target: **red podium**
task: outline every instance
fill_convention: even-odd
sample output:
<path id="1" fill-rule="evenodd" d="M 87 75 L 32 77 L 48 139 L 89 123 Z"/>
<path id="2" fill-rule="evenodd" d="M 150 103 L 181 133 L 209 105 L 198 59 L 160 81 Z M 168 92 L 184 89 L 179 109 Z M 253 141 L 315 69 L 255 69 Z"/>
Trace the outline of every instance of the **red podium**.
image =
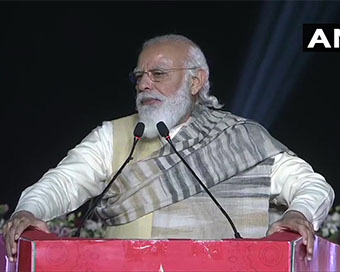
<path id="1" fill-rule="evenodd" d="M 171 240 L 131 240 L 109 239 L 101 240 L 95 239 L 59 238 L 52 234 L 48 234 L 38 231 L 26 231 L 19 240 L 19 253 L 17 263 L 9 263 L 4 255 L 4 248 L 3 239 L 1 239 L 0 252 L 0 271 L 8 271 L 88 271 L 291 271 L 295 272 L 302 271 L 340 271 L 340 246 L 322 238 L 316 237 L 313 261 L 305 261 L 305 247 L 302 243 L 302 239 L 298 234 L 287 232 L 278 233 L 262 239 L 190 240 L 175 239 Z"/>

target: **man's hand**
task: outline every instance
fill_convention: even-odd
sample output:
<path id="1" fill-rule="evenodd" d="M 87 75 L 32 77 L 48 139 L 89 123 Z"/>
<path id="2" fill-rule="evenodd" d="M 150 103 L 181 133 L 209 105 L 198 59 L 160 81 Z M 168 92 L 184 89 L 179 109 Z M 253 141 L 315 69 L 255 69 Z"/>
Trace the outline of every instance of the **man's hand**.
<path id="1" fill-rule="evenodd" d="M 303 243 L 306 247 L 307 255 L 306 254 L 307 260 L 312 260 L 314 245 L 314 231 L 313 226 L 306 218 L 302 213 L 295 211 L 288 211 L 281 219 L 273 223 L 269 228 L 266 235 L 270 235 L 277 232 L 288 230 L 296 232 L 300 234 L 303 239 Z"/>
<path id="2" fill-rule="evenodd" d="M 19 211 L 13 215 L 9 221 L 3 226 L 3 233 L 5 240 L 8 259 L 12 262 L 16 260 L 17 248 L 17 243 L 20 236 L 25 229 L 30 226 L 34 227 L 45 232 L 49 232 L 47 224 L 45 222 L 38 219 L 31 213 L 27 211 Z"/>

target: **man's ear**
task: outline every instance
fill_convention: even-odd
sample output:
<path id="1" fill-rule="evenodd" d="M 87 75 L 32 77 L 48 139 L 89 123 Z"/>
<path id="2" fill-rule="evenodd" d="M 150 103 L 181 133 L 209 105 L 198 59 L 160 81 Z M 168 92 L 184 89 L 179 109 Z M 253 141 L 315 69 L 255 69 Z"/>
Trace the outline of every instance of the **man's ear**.
<path id="1" fill-rule="evenodd" d="M 196 74 L 197 75 L 192 76 L 191 83 L 191 94 L 194 96 L 196 96 L 202 88 L 208 79 L 207 78 L 207 73 L 203 69 L 199 69 Z"/>

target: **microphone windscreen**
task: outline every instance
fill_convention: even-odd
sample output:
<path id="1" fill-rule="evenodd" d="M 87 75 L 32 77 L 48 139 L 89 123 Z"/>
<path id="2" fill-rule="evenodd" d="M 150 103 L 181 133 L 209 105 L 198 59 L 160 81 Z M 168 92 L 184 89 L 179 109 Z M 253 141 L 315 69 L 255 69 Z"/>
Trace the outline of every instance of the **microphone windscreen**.
<path id="1" fill-rule="evenodd" d="M 145 125 L 143 124 L 145 123 L 139 122 L 138 122 L 134 130 L 134 136 L 140 138 L 141 138 L 144 132 Z"/>
<path id="2" fill-rule="evenodd" d="M 156 124 L 159 134 L 163 137 L 167 137 L 169 135 L 169 131 L 167 127 L 163 121 L 161 121 L 157 123 L 157 126 Z"/>

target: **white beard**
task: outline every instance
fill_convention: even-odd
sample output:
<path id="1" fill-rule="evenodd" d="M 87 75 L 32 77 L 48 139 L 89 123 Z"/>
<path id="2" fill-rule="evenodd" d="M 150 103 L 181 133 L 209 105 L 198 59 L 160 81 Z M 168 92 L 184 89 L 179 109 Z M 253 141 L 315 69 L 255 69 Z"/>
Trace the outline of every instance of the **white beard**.
<path id="1" fill-rule="evenodd" d="M 194 104 L 193 99 L 191 95 L 189 86 L 190 82 L 187 80 L 185 80 L 175 96 L 167 97 L 159 93 L 146 92 L 142 92 L 138 93 L 136 100 L 136 104 L 139 115 L 140 121 L 145 124 L 145 129 L 143 137 L 149 138 L 153 138 L 159 135 L 156 125 L 158 122 L 162 121 L 165 123 L 169 130 L 182 122 L 184 117 L 192 110 Z M 142 105 L 141 101 L 148 98 L 154 98 L 162 101 L 162 105 Z"/>

